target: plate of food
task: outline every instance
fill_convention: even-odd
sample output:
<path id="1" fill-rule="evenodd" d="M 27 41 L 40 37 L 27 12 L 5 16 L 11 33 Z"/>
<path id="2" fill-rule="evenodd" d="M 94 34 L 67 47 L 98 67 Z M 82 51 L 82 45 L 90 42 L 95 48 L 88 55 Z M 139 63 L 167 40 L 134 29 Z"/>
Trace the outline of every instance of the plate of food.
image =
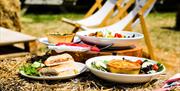
<path id="1" fill-rule="evenodd" d="M 38 41 L 44 44 L 49 45 L 55 45 L 59 43 L 76 43 L 80 42 L 80 39 L 76 36 L 74 35 L 76 34 L 71 34 L 57 33 L 50 33 L 46 35 L 48 36 L 47 37 L 39 38 Z"/>
<path id="2" fill-rule="evenodd" d="M 65 54 L 56 55 L 48 57 L 45 61 L 41 60 L 35 61 L 31 63 L 28 63 L 24 65 L 20 68 L 19 72 L 22 76 L 33 79 L 42 80 L 56 80 L 69 79 L 75 77 L 80 74 L 84 72 L 86 69 L 86 68 L 85 64 L 77 62 L 76 63 L 70 54 L 64 53 Z"/>
<path id="3" fill-rule="evenodd" d="M 100 50 L 98 47 L 85 44 L 81 44 L 71 43 L 59 43 L 55 45 L 56 46 L 51 45 L 47 47 L 51 50 L 55 50 L 58 54 L 59 53 L 66 51 L 70 51 L 73 52 L 71 51 L 80 52 L 85 52 L 90 51 L 99 52 Z"/>
<path id="4" fill-rule="evenodd" d="M 135 32 L 121 31 L 116 31 L 100 30 L 102 31 L 97 30 L 94 30 L 90 31 L 81 31 L 76 33 L 76 34 L 83 42 L 93 44 L 100 46 L 104 46 L 111 45 L 112 43 L 112 47 L 118 47 L 131 46 L 137 44 L 141 38 L 142 39 L 144 37 L 143 34 Z"/>
<path id="5" fill-rule="evenodd" d="M 142 83 L 147 82 L 151 80 L 159 75 L 164 73 L 165 71 L 165 66 L 162 64 L 155 61 L 144 58 L 135 57 L 127 56 L 99 56 L 97 57 L 91 58 L 86 61 L 86 65 L 89 70 L 95 75 L 103 79 L 115 82 L 126 83 Z"/>

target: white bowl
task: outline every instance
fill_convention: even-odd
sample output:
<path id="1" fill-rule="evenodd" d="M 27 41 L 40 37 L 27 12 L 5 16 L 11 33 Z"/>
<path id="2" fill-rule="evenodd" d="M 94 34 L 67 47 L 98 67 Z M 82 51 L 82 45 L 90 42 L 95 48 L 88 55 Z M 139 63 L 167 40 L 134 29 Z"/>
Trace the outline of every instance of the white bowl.
<path id="1" fill-rule="evenodd" d="M 112 44 L 113 44 L 112 47 L 116 47 L 131 46 L 137 44 L 141 38 L 142 39 L 144 37 L 143 34 L 135 32 L 121 31 L 115 32 L 111 31 L 113 35 L 115 33 L 120 33 L 120 34 L 128 36 L 132 36 L 134 33 L 135 37 L 133 38 L 105 38 L 90 36 L 86 36 L 90 34 L 90 33 L 94 33 L 97 31 L 93 31 L 93 30 L 91 31 L 85 31 L 77 32 L 76 35 L 84 42 L 85 42 L 101 46 L 106 46 Z"/>
<path id="2" fill-rule="evenodd" d="M 156 73 L 150 74 L 140 74 L 136 75 L 132 74 L 120 74 L 116 73 L 106 72 L 99 70 L 96 69 L 91 66 L 91 63 L 95 61 L 107 60 L 118 59 L 122 59 L 124 57 L 126 59 L 130 60 L 135 61 L 139 59 L 141 60 L 145 60 L 145 58 L 141 58 L 128 56 L 101 56 L 97 57 L 91 58 L 86 61 L 86 65 L 89 70 L 95 75 L 103 79 L 110 81 L 124 83 L 142 83 L 147 82 L 155 78 L 159 75 L 165 72 L 165 66 L 163 64 L 163 68 L 164 68 L 162 71 Z M 157 62 L 147 59 L 150 61 L 154 63 L 158 63 Z"/>

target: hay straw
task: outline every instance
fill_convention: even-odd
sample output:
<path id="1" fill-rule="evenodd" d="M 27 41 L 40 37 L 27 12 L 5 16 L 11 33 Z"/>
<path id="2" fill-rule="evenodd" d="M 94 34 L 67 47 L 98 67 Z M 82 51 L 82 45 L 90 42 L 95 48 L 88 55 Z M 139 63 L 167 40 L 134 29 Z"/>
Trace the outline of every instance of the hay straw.
<path id="1" fill-rule="evenodd" d="M 30 79 L 23 77 L 18 74 L 18 69 L 30 59 L 31 57 L 32 56 L 28 55 L 24 57 L 12 58 L 0 60 L 0 74 L 1 72 L 0 79 L 0 90 L 5 91 L 35 91 L 33 90 L 40 91 L 115 91 L 122 91 L 126 90 L 131 91 L 141 91 L 141 90 L 145 91 L 149 91 L 159 87 L 160 85 L 161 87 L 162 82 L 161 80 L 157 80 L 157 81 L 153 83 L 141 84 L 124 84 L 109 82 L 101 79 L 95 76 L 91 73 L 90 72 L 86 72 L 82 74 L 75 78 L 69 80 L 65 80 L 45 81 L 41 81 Z"/>

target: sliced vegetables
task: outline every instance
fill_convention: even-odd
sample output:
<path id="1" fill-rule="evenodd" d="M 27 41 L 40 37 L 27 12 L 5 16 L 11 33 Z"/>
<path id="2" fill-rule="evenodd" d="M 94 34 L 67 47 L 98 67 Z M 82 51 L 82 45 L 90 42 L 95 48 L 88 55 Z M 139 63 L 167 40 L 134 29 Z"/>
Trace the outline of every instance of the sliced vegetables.
<path id="1" fill-rule="evenodd" d="M 106 65 L 107 61 L 98 61 L 96 62 L 92 62 L 91 64 L 93 68 L 106 72 L 108 72 L 107 66 Z"/>
<path id="2" fill-rule="evenodd" d="M 105 32 L 101 31 L 98 31 L 94 33 L 90 33 L 88 36 L 100 37 L 107 38 L 133 38 L 135 37 L 134 33 L 132 36 L 123 35 L 119 33 L 113 33 L 109 31 L 103 31 Z"/>
<path id="3" fill-rule="evenodd" d="M 139 71 L 143 74 L 150 74 L 158 72 L 163 70 L 163 65 L 160 63 L 153 63 L 149 61 L 145 60 L 145 62 L 144 60 L 142 64 L 141 71 Z"/>

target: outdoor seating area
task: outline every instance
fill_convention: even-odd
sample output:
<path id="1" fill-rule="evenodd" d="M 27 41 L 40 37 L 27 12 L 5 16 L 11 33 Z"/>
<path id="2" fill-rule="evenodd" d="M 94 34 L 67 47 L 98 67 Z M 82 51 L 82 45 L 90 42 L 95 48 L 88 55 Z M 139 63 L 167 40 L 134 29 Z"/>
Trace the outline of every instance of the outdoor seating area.
<path id="1" fill-rule="evenodd" d="M 42 14 L 28 13 L 28 10 L 24 11 L 22 6 L 23 1 L 17 0 L 13 1 L 7 0 L 0 0 L 0 70 L 0 90 L 5 91 L 63 91 L 61 90 L 70 91 L 74 90 L 77 91 L 144 91 L 180 91 L 180 55 L 179 50 L 180 32 L 175 27 L 176 31 L 166 27 L 174 26 L 175 14 L 174 12 L 163 13 L 156 11 L 157 0 L 94 0 L 94 4 L 85 11 L 87 13 L 78 13 L 82 10 L 81 8 L 72 12 L 67 12 L 68 6 L 65 13 L 57 11 L 51 11 L 59 14 L 48 13 Z M 48 3 L 59 2 L 58 0 L 50 1 L 51 0 L 46 0 L 48 6 Z M 32 0 L 31 6 L 38 1 Z M 60 0 L 60 2 L 69 2 L 65 0 Z M 42 2 L 46 3 L 42 0 L 38 0 Z M 27 0 L 26 1 L 31 2 L 31 0 Z M 78 0 L 74 0 L 76 3 Z M 78 5 L 72 7 L 78 7 Z"/>

